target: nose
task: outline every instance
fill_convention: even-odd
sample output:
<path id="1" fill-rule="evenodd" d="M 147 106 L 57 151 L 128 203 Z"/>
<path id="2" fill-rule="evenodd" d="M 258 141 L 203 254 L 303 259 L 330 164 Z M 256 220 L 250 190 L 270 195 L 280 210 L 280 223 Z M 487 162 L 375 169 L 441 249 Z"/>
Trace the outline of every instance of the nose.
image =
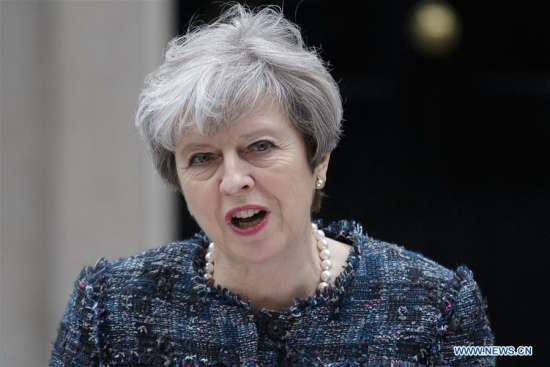
<path id="1" fill-rule="evenodd" d="M 254 186 L 254 179 L 252 178 L 249 165 L 238 156 L 224 156 L 222 178 L 220 184 L 220 190 L 222 194 L 230 196 L 240 195 L 251 190 Z"/>

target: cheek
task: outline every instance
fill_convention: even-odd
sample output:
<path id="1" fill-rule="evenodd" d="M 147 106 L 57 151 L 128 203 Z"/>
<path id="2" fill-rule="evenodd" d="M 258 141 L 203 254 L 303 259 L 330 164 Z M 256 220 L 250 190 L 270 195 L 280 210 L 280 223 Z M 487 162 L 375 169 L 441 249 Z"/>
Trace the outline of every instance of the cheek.
<path id="1" fill-rule="evenodd" d="M 269 186 L 275 194 L 290 206 L 297 206 L 298 203 L 304 202 L 309 207 L 311 204 L 311 200 L 314 190 L 314 177 L 309 168 L 309 166 L 302 166 L 286 165 L 284 166 L 280 166 L 276 169 L 270 170 L 270 174 L 268 178 Z"/>
<path id="2" fill-rule="evenodd" d="M 201 218 L 211 210 L 212 202 L 214 199 L 214 195 L 208 191 L 208 187 L 206 184 L 196 183 L 191 180 L 180 179 L 180 187 L 190 213 L 197 219 Z"/>

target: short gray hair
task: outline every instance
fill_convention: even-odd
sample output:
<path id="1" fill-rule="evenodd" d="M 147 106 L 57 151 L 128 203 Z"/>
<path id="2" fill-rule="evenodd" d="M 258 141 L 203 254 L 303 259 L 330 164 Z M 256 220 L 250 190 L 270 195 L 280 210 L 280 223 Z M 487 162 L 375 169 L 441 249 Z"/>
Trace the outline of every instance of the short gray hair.
<path id="1" fill-rule="evenodd" d="M 213 23 L 199 25 L 191 28 L 186 35 L 171 40 L 165 53 L 164 63 L 154 72 L 147 77 L 139 101 L 136 123 L 152 157 L 159 175 L 170 185 L 179 190 L 179 185 L 174 156 L 175 137 L 191 127 L 196 127 L 201 133 L 212 134 L 250 112 L 262 97 L 274 102 L 296 127 L 301 131 L 306 143 L 310 165 L 313 169 L 325 154 L 331 152 L 337 145 L 341 134 L 342 102 L 338 87 L 316 49 L 306 48 L 298 26 L 285 19 L 278 7 L 266 7 L 255 10 L 237 4 L 230 7 Z"/>

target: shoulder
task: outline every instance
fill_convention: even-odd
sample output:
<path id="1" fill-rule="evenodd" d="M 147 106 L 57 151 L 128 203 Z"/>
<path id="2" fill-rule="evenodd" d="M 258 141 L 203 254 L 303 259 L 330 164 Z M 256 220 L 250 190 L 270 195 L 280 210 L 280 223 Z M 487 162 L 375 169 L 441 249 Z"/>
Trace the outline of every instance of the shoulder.
<path id="1" fill-rule="evenodd" d="M 470 301 L 475 301 L 480 306 L 486 307 L 480 290 L 474 279 L 473 273 L 465 264 L 454 269 L 449 269 L 417 252 L 406 249 L 404 247 L 365 236 L 360 245 L 361 256 L 356 276 L 366 278 L 370 282 L 377 283 L 394 295 L 396 291 L 413 292 L 417 295 L 423 295 L 437 302 L 439 307 L 449 309 L 453 306 L 462 302 L 466 299 Z"/>
<path id="2" fill-rule="evenodd" d="M 366 277 L 372 281 L 378 282 L 391 289 L 413 290 L 417 293 L 420 289 L 438 302 L 440 306 L 448 309 L 465 301 L 474 302 L 481 307 L 485 307 L 485 301 L 470 269 L 465 264 L 454 269 L 449 269 L 417 252 L 411 251 L 400 246 L 371 238 L 367 238 L 361 245 L 361 258 L 358 276 Z"/>
<path id="3" fill-rule="evenodd" d="M 170 268 L 173 267 L 181 267 L 192 262 L 194 256 L 197 249 L 201 246 L 201 242 L 195 238 L 183 241 L 170 243 L 151 249 L 147 250 L 135 255 L 117 260 L 108 264 L 113 273 L 121 273 L 137 271 L 142 271 L 149 266 Z"/>
<path id="4" fill-rule="evenodd" d="M 382 278 L 386 281 L 407 282 L 415 283 L 431 281 L 436 282 L 445 282 L 452 279 L 454 275 L 453 271 L 443 266 L 419 253 L 406 249 L 402 246 L 374 239 L 368 237 L 361 245 L 362 262 L 371 277 Z M 462 267 L 456 270 L 462 272 Z"/>
<path id="5" fill-rule="evenodd" d="M 159 324 L 169 308 L 166 301 L 178 296 L 183 300 L 187 299 L 192 288 L 195 275 L 193 268 L 193 259 L 197 250 L 203 247 L 203 238 L 196 237 L 190 240 L 168 244 L 111 262 L 102 258 L 93 266 L 85 267 L 77 278 L 72 294 L 61 322 L 57 339 L 52 350 L 50 365 L 61 365 L 70 361 L 91 361 L 104 356 L 96 354 L 98 350 L 105 351 L 110 339 L 119 343 L 135 343 L 135 330 L 142 331 L 154 324 Z"/>
<path id="6" fill-rule="evenodd" d="M 356 276 L 365 276 L 370 279 L 388 282 L 419 282 L 427 280 L 432 280 L 438 282 L 449 280 L 454 276 L 454 272 L 416 252 L 408 250 L 401 246 L 372 238 L 365 233 L 361 224 L 355 221 L 341 220 L 332 223 L 324 228 L 328 235 L 337 240 L 348 243 L 354 247 L 354 252 L 360 255 L 357 268 Z M 465 268 L 459 268 L 457 271 L 471 277 L 471 272 Z"/>
<path id="7" fill-rule="evenodd" d="M 193 259 L 197 250 L 202 246 L 201 238 L 193 238 L 188 240 L 166 244 L 152 249 L 147 250 L 135 255 L 119 259 L 111 262 L 104 258 L 100 258 L 94 266 L 85 267 L 80 274 L 75 284 L 78 289 L 91 291 L 95 294 L 102 292 L 112 293 L 122 289 L 126 293 L 131 289 L 145 292 L 149 290 L 162 291 L 169 291 L 168 285 L 173 283 L 179 278 L 192 277 L 193 272 Z"/>
<path id="8" fill-rule="evenodd" d="M 374 297 L 381 300 L 389 312 L 387 319 L 405 323 L 409 320 L 415 320 L 419 325 L 428 320 L 435 335 L 424 356 L 425 360 L 431 363 L 455 363 L 487 365 L 493 365 L 495 358 L 483 357 L 470 359 L 454 355 L 454 346 L 473 345 L 492 345 L 494 340 L 487 315 L 487 303 L 469 268 L 464 265 L 452 270 L 435 262 L 416 252 L 408 250 L 400 246 L 366 237 L 361 243 L 361 256 L 357 267 L 355 292 L 358 296 L 367 299 Z"/>

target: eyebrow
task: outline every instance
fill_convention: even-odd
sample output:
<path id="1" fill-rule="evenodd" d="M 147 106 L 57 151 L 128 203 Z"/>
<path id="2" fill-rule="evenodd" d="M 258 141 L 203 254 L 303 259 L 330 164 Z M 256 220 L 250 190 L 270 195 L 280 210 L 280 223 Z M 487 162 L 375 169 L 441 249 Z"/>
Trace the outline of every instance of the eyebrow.
<path id="1" fill-rule="evenodd" d="M 273 129 L 269 128 L 261 128 L 257 130 L 247 134 L 243 135 L 238 138 L 238 141 L 241 142 L 255 139 L 265 135 L 271 135 L 278 139 L 282 139 L 282 133 Z"/>
<path id="2" fill-rule="evenodd" d="M 266 135 L 270 135 L 274 137 L 279 140 L 284 139 L 284 133 L 268 127 L 264 127 L 247 134 L 242 135 L 237 139 L 238 143 L 246 142 L 252 140 L 259 138 Z M 212 145 L 207 143 L 197 142 L 190 140 L 189 143 L 184 145 L 184 147 L 175 153 L 180 154 L 187 155 L 190 150 L 199 150 L 204 149 L 206 150 L 212 147 Z"/>
<path id="3" fill-rule="evenodd" d="M 184 144 L 182 148 L 178 150 L 175 151 L 175 154 L 185 155 L 185 156 L 189 154 L 189 151 L 202 150 L 206 150 L 212 147 L 210 146 L 212 145 L 205 143 L 207 144 L 200 142 L 196 142 L 192 140 L 191 140 L 186 144 Z"/>

